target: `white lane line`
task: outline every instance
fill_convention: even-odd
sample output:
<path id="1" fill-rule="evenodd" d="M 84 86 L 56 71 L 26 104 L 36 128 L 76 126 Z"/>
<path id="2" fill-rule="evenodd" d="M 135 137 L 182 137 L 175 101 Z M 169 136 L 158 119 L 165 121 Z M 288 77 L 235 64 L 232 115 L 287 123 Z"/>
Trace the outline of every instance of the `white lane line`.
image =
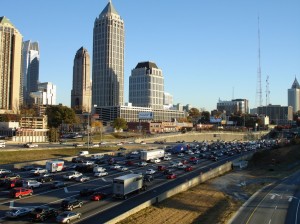
<path id="1" fill-rule="evenodd" d="M 10 201 L 10 203 L 9 208 L 13 208 L 14 206 L 14 201 Z"/>
<path id="2" fill-rule="evenodd" d="M 269 224 L 271 223 L 271 218 L 269 221 Z"/>
<path id="3" fill-rule="evenodd" d="M 275 197 L 275 195 L 272 195 L 271 197 L 272 201 Z"/>
<path id="4" fill-rule="evenodd" d="M 275 208 L 276 211 L 277 207 L 277 205 Z"/>
<path id="5" fill-rule="evenodd" d="M 298 221 L 298 212 L 300 200 L 298 200 L 298 203 L 296 211 L 295 224 L 296 224 L 298 223 L 297 219 Z"/>

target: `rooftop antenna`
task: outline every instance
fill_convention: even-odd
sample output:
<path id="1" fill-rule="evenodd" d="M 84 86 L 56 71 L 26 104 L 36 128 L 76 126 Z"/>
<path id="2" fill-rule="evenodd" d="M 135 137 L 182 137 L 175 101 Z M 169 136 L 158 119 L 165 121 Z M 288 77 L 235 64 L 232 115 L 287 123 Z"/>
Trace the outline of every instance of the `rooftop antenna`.
<path id="1" fill-rule="evenodd" d="M 257 79 L 256 96 L 256 106 L 262 106 L 262 95 L 261 78 L 261 70 L 260 53 L 260 36 L 259 19 L 259 15 L 258 18 L 258 62 Z"/>
<path id="2" fill-rule="evenodd" d="M 269 76 L 267 76 L 266 83 L 266 105 L 267 107 L 270 103 L 270 97 L 269 82 Z"/>

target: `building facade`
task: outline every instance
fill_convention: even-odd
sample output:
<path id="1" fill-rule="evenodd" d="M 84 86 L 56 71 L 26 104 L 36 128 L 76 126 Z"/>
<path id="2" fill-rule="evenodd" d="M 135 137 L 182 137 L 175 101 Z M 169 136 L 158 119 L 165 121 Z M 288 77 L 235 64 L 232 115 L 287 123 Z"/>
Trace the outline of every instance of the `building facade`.
<path id="1" fill-rule="evenodd" d="M 289 89 L 288 90 L 288 106 L 290 106 L 294 109 L 293 110 L 294 113 L 300 110 L 300 86 L 296 78 L 295 79 L 293 83 L 291 88 Z"/>
<path id="2" fill-rule="evenodd" d="M 22 100 L 24 105 L 32 104 L 31 100 L 30 93 L 38 90 L 39 70 L 39 63 L 40 59 L 39 46 L 37 42 L 31 42 L 29 39 L 28 41 L 24 41 L 22 45 L 22 76 L 21 81 Z"/>
<path id="3" fill-rule="evenodd" d="M 33 101 L 33 104 L 38 105 L 56 105 L 56 85 L 55 85 L 50 82 L 46 82 L 42 83 L 38 83 L 38 91 L 34 92 L 33 93 L 32 91 L 30 95 Z"/>
<path id="4" fill-rule="evenodd" d="M 248 113 L 249 113 L 249 106 L 248 100 L 244 99 L 233 99 L 235 100 L 227 101 L 223 101 L 219 100 L 219 101 L 217 104 L 217 110 L 220 111 L 226 111 L 226 115 L 228 116 L 232 114 L 239 113 L 243 114 Z"/>
<path id="5" fill-rule="evenodd" d="M 71 92 L 71 108 L 76 109 L 74 110 L 80 112 L 78 113 L 86 112 L 90 113 L 91 111 L 91 88 L 90 65 L 90 57 L 88 52 L 85 48 L 81 47 L 77 52 L 74 59 L 73 72 L 73 86 Z"/>
<path id="6" fill-rule="evenodd" d="M 124 23 L 120 16 L 115 9 L 110 0 L 107 5 L 96 20 L 95 20 L 93 32 L 93 56 L 92 79 L 92 105 L 103 106 L 118 106 L 123 105 L 124 101 Z"/>
<path id="7" fill-rule="evenodd" d="M 21 60 L 22 40 L 22 36 L 18 30 L 14 26 L 6 17 L 0 17 L 0 113 L 17 113 L 19 109 L 21 92 Z"/>
<path id="8" fill-rule="evenodd" d="M 293 119 L 293 108 L 290 106 L 271 105 L 266 106 L 258 107 L 257 110 L 258 115 L 265 115 L 269 117 L 269 120 L 270 124 L 283 125 L 290 124 L 290 123 Z"/>
<path id="9" fill-rule="evenodd" d="M 155 109 L 163 109 L 164 101 L 164 80 L 163 75 L 161 69 L 159 69 L 155 63 L 151 62 L 141 62 L 133 69 L 129 78 L 129 101 L 133 106 L 144 107 L 149 107 Z"/>

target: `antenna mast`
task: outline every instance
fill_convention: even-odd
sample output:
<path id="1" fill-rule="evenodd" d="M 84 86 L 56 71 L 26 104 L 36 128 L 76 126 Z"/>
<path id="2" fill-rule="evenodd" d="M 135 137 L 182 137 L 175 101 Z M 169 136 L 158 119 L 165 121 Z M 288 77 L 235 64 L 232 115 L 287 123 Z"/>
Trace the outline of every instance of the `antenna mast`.
<path id="1" fill-rule="evenodd" d="M 270 103 L 270 97 L 269 82 L 269 76 L 267 76 L 266 83 L 266 105 L 267 107 Z"/>
<path id="2" fill-rule="evenodd" d="M 257 81 L 256 98 L 256 106 L 262 106 L 262 95 L 261 78 L 261 71 L 260 54 L 260 36 L 259 19 L 259 15 L 258 17 L 258 64 L 257 77 Z"/>

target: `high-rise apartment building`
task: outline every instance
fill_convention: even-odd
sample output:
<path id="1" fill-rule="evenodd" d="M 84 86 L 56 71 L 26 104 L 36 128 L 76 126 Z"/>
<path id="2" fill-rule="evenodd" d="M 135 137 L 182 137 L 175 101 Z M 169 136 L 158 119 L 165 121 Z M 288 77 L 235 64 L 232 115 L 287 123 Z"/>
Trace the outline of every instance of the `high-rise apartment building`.
<path id="1" fill-rule="evenodd" d="M 23 100 L 23 104 L 27 105 L 32 103 L 31 100 L 30 93 L 38 90 L 39 70 L 39 63 L 40 59 L 39 46 L 37 42 L 31 42 L 29 39 L 28 41 L 24 41 L 22 47 L 22 69 L 21 88 Z"/>
<path id="2" fill-rule="evenodd" d="M 124 22 L 110 1 L 95 21 L 93 32 L 93 56 L 92 79 L 92 105 L 97 105 L 98 107 L 105 106 L 114 106 L 123 105 L 124 101 Z"/>
<path id="3" fill-rule="evenodd" d="M 73 86 L 71 92 L 71 107 L 77 111 L 81 112 L 86 112 L 90 113 L 91 111 L 91 90 L 90 67 L 90 57 L 88 52 L 85 48 L 81 47 L 77 52 L 74 59 L 73 72 Z"/>
<path id="4" fill-rule="evenodd" d="M 17 112 L 19 109 L 20 98 L 21 68 L 21 60 L 22 40 L 22 36 L 18 30 L 14 26 L 5 16 L 0 17 L 0 113 L 11 112 Z"/>
<path id="5" fill-rule="evenodd" d="M 300 86 L 296 78 L 295 79 L 293 83 L 291 88 L 289 89 L 288 90 L 288 106 L 289 106 L 293 107 L 293 111 L 294 113 L 300 110 Z"/>
<path id="6" fill-rule="evenodd" d="M 155 109 L 163 109 L 164 101 L 164 80 L 162 70 L 158 68 L 156 64 L 152 62 L 141 62 L 133 69 L 129 78 L 129 101 L 133 106 L 144 107 L 149 107 Z"/>

